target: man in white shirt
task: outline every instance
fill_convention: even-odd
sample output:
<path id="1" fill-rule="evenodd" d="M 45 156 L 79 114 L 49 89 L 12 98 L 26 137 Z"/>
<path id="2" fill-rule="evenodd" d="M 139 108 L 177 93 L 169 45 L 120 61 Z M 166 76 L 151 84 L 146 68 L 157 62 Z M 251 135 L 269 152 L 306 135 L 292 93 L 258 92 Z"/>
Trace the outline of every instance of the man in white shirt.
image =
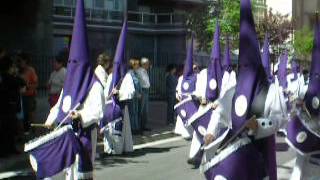
<path id="1" fill-rule="evenodd" d="M 141 66 L 138 70 L 137 68 L 137 73 L 142 89 L 141 108 L 140 107 L 141 119 L 141 130 L 150 130 L 146 128 L 146 124 L 148 119 L 149 105 L 149 95 L 150 81 L 148 73 L 148 68 L 149 70 L 150 64 L 149 59 L 145 58 L 142 58 L 141 61 Z"/>

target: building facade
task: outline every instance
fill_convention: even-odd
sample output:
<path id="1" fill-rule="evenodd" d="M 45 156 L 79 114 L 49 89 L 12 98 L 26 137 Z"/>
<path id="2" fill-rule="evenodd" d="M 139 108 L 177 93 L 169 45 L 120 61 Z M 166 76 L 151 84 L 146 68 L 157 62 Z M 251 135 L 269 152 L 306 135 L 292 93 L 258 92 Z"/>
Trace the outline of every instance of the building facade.
<path id="1" fill-rule="evenodd" d="M 266 0 L 254 0 L 255 10 L 254 14 L 255 20 L 258 24 L 266 15 L 267 9 Z"/>
<path id="2" fill-rule="evenodd" d="M 171 0 L 174 4 L 164 1 L 132 0 L 128 1 L 128 5 L 124 0 L 85 0 L 88 28 L 88 33 L 90 44 L 92 59 L 102 52 L 108 52 L 111 56 L 114 52 L 119 34 L 122 24 L 125 9 L 129 9 L 127 14 L 129 26 L 127 54 L 127 58 L 145 56 L 151 59 L 154 64 L 160 66 L 167 63 L 163 61 L 172 62 L 176 62 L 180 60 L 173 54 L 184 52 L 186 45 L 186 38 L 187 30 L 185 25 L 186 17 L 186 12 L 184 7 L 188 5 L 196 5 L 201 4 L 201 1 L 191 1 Z M 56 55 L 68 47 L 71 37 L 74 13 L 75 0 L 54 0 L 53 9 L 53 53 Z M 174 59 L 163 59 L 169 54 Z"/>
<path id="3" fill-rule="evenodd" d="M 85 0 L 90 52 L 92 61 L 94 62 L 99 53 L 106 52 L 112 57 L 114 53 L 124 17 L 127 16 L 128 22 L 128 29 L 126 55 L 128 59 L 134 57 L 138 58 L 143 57 L 149 58 L 152 62 L 153 68 L 150 74 L 153 86 L 151 90 L 152 97 L 157 98 L 165 97 L 165 68 L 169 63 L 182 64 L 185 58 L 186 41 L 187 33 L 186 20 L 187 10 L 204 5 L 203 0 L 121 0 Z M 53 55 L 63 54 L 69 46 L 72 32 L 73 20 L 75 13 L 75 0 L 53 0 L 53 35 L 53 49 L 52 51 Z"/>
<path id="4" fill-rule="evenodd" d="M 313 28 L 315 13 L 315 12 L 320 10 L 320 0 L 292 0 L 292 18 L 294 21 L 294 29 L 301 29 L 304 27 L 306 27 Z"/>

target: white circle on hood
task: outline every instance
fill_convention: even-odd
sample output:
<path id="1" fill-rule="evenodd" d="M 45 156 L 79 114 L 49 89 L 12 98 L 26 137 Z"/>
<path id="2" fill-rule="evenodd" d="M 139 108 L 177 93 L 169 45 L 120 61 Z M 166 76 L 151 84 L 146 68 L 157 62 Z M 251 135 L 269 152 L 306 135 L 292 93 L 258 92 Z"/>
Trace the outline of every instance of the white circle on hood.
<path id="1" fill-rule="evenodd" d="M 235 112 L 238 117 L 243 117 L 241 116 L 245 115 L 246 112 L 248 107 L 248 103 L 246 97 L 243 95 L 239 95 L 241 96 L 238 96 L 235 102 Z"/>
<path id="2" fill-rule="evenodd" d="M 313 96 L 312 102 L 312 106 L 314 109 L 318 109 L 319 107 L 319 98 L 315 96 L 314 98 Z"/>
<path id="3" fill-rule="evenodd" d="M 72 99 L 70 95 L 68 95 L 64 97 L 63 100 L 62 109 L 64 113 L 68 113 L 70 111 L 71 107 L 71 105 Z"/>
<path id="4" fill-rule="evenodd" d="M 198 128 L 199 133 L 203 136 L 204 136 L 208 133 L 207 132 L 206 128 L 200 125 Z"/>
<path id="5" fill-rule="evenodd" d="M 215 79 L 211 79 L 209 82 L 209 87 L 211 90 L 215 90 L 217 87 L 217 81 Z"/>
<path id="6" fill-rule="evenodd" d="M 184 90 L 188 90 L 190 85 L 189 84 L 188 82 L 184 82 L 183 84 L 183 88 Z"/>
<path id="7" fill-rule="evenodd" d="M 215 180 L 227 180 L 227 178 L 221 175 L 216 175 L 214 179 Z"/>
<path id="8" fill-rule="evenodd" d="M 301 143 L 305 142 L 306 138 L 307 140 L 307 136 L 306 132 L 302 131 L 301 132 L 300 131 L 296 137 L 296 141 L 301 144 Z"/>
<path id="9" fill-rule="evenodd" d="M 187 115 L 187 114 L 185 110 L 183 108 L 180 112 L 181 115 L 184 119 Z"/>

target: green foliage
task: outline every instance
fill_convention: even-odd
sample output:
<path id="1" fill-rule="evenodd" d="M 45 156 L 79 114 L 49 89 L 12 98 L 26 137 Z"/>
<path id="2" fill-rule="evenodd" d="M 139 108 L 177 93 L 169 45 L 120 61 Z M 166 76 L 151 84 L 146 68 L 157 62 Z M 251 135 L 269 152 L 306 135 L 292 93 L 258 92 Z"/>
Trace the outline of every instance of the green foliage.
<path id="1" fill-rule="evenodd" d="M 240 12 L 240 1 L 228 0 L 223 0 L 222 8 L 220 13 L 220 17 L 215 16 L 209 20 L 207 31 L 212 35 L 215 30 L 215 28 L 217 19 L 219 20 L 221 28 L 221 32 L 224 34 L 228 34 L 232 36 L 237 36 L 239 32 Z"/>
<path id="2" fill-rule="evenodd" d="M 311 54 L 313 46 L 313 36 L 312 29 L 311 31 L 308 27 L 304 27 L 303 29 L 295 31 L 294 36 L 294 44 L 293 44 L 295 52 L 296 55 L 302 58 L 304 58 Z"/>

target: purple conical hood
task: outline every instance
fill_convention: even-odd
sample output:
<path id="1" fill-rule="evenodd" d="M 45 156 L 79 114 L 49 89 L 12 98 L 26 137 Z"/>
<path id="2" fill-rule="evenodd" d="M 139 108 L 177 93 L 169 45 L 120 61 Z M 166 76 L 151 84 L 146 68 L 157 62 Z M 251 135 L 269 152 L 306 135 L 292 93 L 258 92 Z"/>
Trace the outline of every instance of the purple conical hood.
<path id="1" fill-rule="evenodd" d="M 232 70 L 232 64 L 231 60 L 230 47 L 229 37 L 227 37 L 226 41 L 225 50 L 225 54 L 223 64 L 223 71 L 231 72 Z"/>
<path id="2" fill-rule="evenodd" d="M 294 60 L 293 59 L 291 67 L 292 71 L 292 72 L 294 75 L 293 79 L 291 79 L 292 81 L 298 79 L 298 74 L 300 71 L 300 65 Z"/>
<path id="3" fill-rule="evenodd" d="M 124 78 L 124 70 L 125 72 L 124 64 L 126 64 L 124 58 L 126 44 L 127 30 L 127 20 L 125 20 L 123 24 L 123 25 L 120 36 L 118 42 L 114 59 L 113 69 L 112 78 L 112 83 L 109 90 L 109 93 L 111 93 L 112 89 L 119 85 L 120 80 L 123 75 Z"/>
<path id="4" fill-rule="evenodd" d="M 91 88 L 93 84 L 97 79 L 94 75 L 92 67 L 89 58 L 89 52 L 87 35 L 84 4 L 84 0 L 78 0 L 77 3 L 72 38 L 69 57 L 67 68 L 66 78 L 64 84 L 62 98 L 62 102 L 60 106 L 60 109 L 57 120 L 58 123 L 67 115 L 69 111 L 73 109 L 78 103 L 82 104 Z M 65 122 L 70 124 L 70 120 Z"/>
<path id="5" fill-rule="evenodd" d="M 306 106 L 311 114 L 313 116 L 314 116 L 318 117 L 319 113 L 319 108 L 320 88 L 320 34 L 319 19 L 317 14 L 317 18 L 315 27 L 314 42 L 312 56 L 311 68 L 309 78 L 309 82 L 308 89 L 305 96 L 305 100 Z"/>
<path id="6" fill-rule="evenodd" d="M 251 4 L 250 0 L 241 0 L 240 27 L 240 34 L 239 67 L 238 71 L 239 73 L 237 82 L 236 91 L 233 101 L 232 117 L 233 123 L 233 131 L 237 131 L 244 124 L 246 120 L 250 118 L 250 114 L 251 105 L 253 100 L 259 93 L 262 87 L 267 81 L 266 77 L 262 63 L 260 53 L 256 31 L 252 14 Z"/>
<path id="7" fill-rule="evenodd" d="M 270 60 L 269 42 L 268 37 L 268 33 L 266 33 L 264 43 L 263 49 L 262 62 L 263 66 L 265 70 L 265 72 L 268 78 L 269 83 L 272 83 L 273 79 L 273 77 L 271 73 Z"/>
<path id="8" fill-rule="evenodd" d="M 181 85 L 181 89 L 182 93 L 189 93 L 193 92 L 196 88 L 196 79 L 197 81 L 196 75 L 193 71 L 193 61 L 194 43 L 194 34 L 192 34 L 192 36 L 190 44 L 187 51 L 187 56 L 185 62 L 183 74 L 183 80 Z"/>
<path id="9" fill-rule="evenodd" d="M 240 130 L 244 126 L 245 122 L 253 116 L 259 117 L 263 116 L 264 110 L 264 104 L 268 91 L 268 81 L 262 63 L 260 51 L 252 13 L 251 4 L 250 0 L 241 0 L 240 21 L 240 29 L 239 64 L 238 72 L 239 72 L 235 94 L 233 98 L 232 113 L 232 132 L 234 133 Z M 269 145 L 265 142 L 261 143 L 267 147 L 265 148 L 256 147 L 263 155 L 263 157 L 267 158 L 265 162 L 266 169 L 268 169 L 268 176 L 272 179 L 276 179 L 276 168 L 274 152 L 274 146 Z"/>
<path id="10" fill-rule="evenodd" d="M 288 57 L 288 53 L 286 50 L 285 53 L 282 54 L 280 58 L 280 61 L 277 75 L 278 77 L 279 82 L 280 86 L 284 88 L 285 90 L 287 87 L 287 69 Z"/>
<path id="11" fill-rule="evenodd" d="M 214 33 L 214 44 L 211 55 L 211 61 L 208 67 L 207 79 L 206 98 L 211 101 L 213 101 L 217 98 L 218 98 L 222 82 L 222 73 L 220 45 L 220 26 L 217 20 L 215 35 Z"/>
<path id="12" fill-rule="evenodd" d="M 193 53 L 194 49 L 193 51 L 194 41 L 194 35 L 192 35 L 191 41 L 189 46 L 188 48 L 187 55 L 184 67 L 183 76 L 183 77 L 187 77 L 192 75 L 193 73 Z"/>

